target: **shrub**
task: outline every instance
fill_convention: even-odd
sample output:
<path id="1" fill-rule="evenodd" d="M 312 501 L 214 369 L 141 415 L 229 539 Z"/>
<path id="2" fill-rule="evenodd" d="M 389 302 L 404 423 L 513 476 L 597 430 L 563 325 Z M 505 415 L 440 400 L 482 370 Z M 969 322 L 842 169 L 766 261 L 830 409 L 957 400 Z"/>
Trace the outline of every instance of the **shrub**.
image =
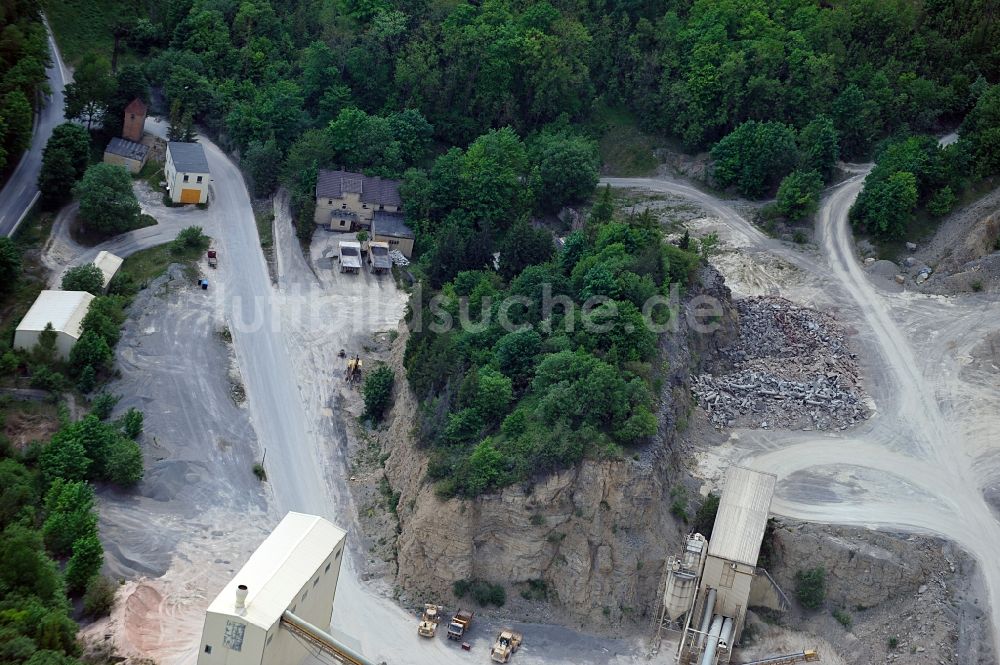
<path id="1" fill-rule="evenodd" d="M 50 369 L 44 366 L 37 366 L 32 369 L 31 384 L 32 387 L 55 393 L 64 390 L 67 384 L 66 378 L 62 373 Z"/>
<path id="2" fill-rule="evenodd" d="M 203 250 L 208 248 L 209 244 L 209 238 L 203 234 L 202 228 L 197 226 L 191 226 L 182 230 L 171 244 L 170 251 L 174 254 L 183 254 L 190 250 Z"/>
<path id="3" fill-rule="evenodd" d="M 120 422 L 123 431 L 128 438 L 133 439 L 137 439 L 143 430 L 144 417 L 142 412 L 131 407 L 122 417 Z"/>
<path id="4" fill-rule="evenodd" d="M 114 606 L 116 590 L 116 585 L 102 575 L 94 575 L 88 583 L 83 598 L 83 611 L 85 615 L 94 618 L 98 618 L 109 615 Z"/>
<path id="5" fill-rule="evenodd" d="M 823 183 L 821 175 L 816 171 L 806 171 L 796 170 L 782 180 L 777 193 L 776 202 L 778 210 L 785 216 L 793 220 L 803 219 L 813 214 L 818 206 L 819 195 L 822 189 Z"/>
<path id="6" fill-rule="evenodd" d="M 453 591 L 457 597 L 463 598 L 467 595 L 471 595 L 472 599 L 478 604 L 482 606 L 489 605 L 494 605 L 500 607 L 504 605 L 506 601 L 506 593 L 504 588 L 500 585 L 494 584 L 481 580 L 472 579 L 474 580 L 457 580 L 453 585 Z"/>
<path id="7" fill-rule="evenodd" d="M 86 291 L 98 297 L 102 294 L 104 285 L 103 283 L 104 279 L 103 274 L 99 268 L 92 263 L 74 267 L 69 269 L 64 275 L 61 282 L 61 289 L 68 291 Z"/>
<path id="8" fill-rule="evenodd" d="M 265 469 L 261 463 L 253 463 L 252 471 L 256 478 L 261 482 L 266 481 L 267 478 Z"/>
<path id="9" fill-rule="evenodd" d="M 705 499 L 699 507 L 695 514 L 692 526 L 692 531 L 703 534 L 707 539 L 711 538 L 713 528 L 719 505 L 719 494 L 710 493 Z"/>
<path id="10" fill-rule="evenodd" d="M 936 217 L 940 217 L 946 215 L 951 211 L 957 200 L 956 196 L 950 187 L 946 186 L 936 192 L 931 198 L 927 205 L 927 209 L 930 214 Z"/>
<path id="11" fill-rule="evenodd" d="M 394 378 L 394 373 L 388 365 L 381 365 L 366 377 L 363 389 L 363 394 L 365 406 L 365 417 L 377 422 L 381 419 L 390 402 Z"/>
<path id="12" fill-rule="evenodd" d="M 91 414 L 102 420 L 107 420 L 110 416 L 113 409 L 119 400 L 119 396 L 107 393 L 100 393 L 91 401 Z"/>
<path id="13" fill-rule="evenodd" d="M 90 393 L 94 388 L 96 384 L 96 372 L 92 365 L 87 365 L 82 370 L 76 384 L 77 389 L 82 393 Z"/>
<path id="14" fill-rule="evenodd" d="M 800 603 L 807 609 L 817 609 L 823 604 L 826 592 L 825 583 L 825 569 L 820 567 L 807 570 L 801 570 L 796 573 L 795 580 L 795 593 Z"/>
<path id="15" fill-rule="evenodd" d="M 894 650 L 898 647 L 899 641 L 897 636 L 893 636 L 888 639 L 888 647 L 890 650 Z"/>
<path id="16" fill-rule="evenodd" d="M 79 538 L 73 545 L 73 553 L 66 567 L 65 578 L 67 587 L 70 592 L 79 593 L 84 591 L 92 578 L 97 574 L 103 563 L 104 554 L 102 546 L 97 536 L 92 534 Z"/>
<path id="17" fill-rule="evenodd" d="M 136 442 L 116 434 L 114 439 L 107 447 L 105 455 L 105 462 L 104 477 L 109 481 L 122 487 L 132 487 L 142 479 L 144 473 L 141 449 Z"/>
<path id="18" fill-rule="evenodd" d="M 10 238 L 2 237 L 0 240 L 0 293 L 11 291 L 16 284 L 22 272 L 22 266 L 21 255 L 15 243 Z"/>
<path id="19" fill-rule="evenodd" d="M 837 609 L 832 612 L 833 617 L 846 629 L 849 630 L 853 623 L 853 618 L 849 613 L 841 609 Z"/>

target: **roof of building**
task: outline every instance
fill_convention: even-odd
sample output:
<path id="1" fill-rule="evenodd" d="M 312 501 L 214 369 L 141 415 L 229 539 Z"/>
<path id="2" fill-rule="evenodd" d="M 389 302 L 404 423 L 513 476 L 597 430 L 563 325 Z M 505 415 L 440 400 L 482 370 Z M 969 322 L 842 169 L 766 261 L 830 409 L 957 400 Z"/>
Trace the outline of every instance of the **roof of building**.
<path id="1" fill-rule="evenodd" d="M 359 242 L 351 241 L 341 241 L 339 245 L 341 263 L 344 267 L 353 268 L 361 268 L 361 247 Z"/>
<path id="2" fill-rule="evenodd" d="M 27 313 L 17 327 L 17 331 L 43 331 L 48 323 L 52 324 L 54 330 L 67 334 L 74 338 L 78 339 L 81 333 L 81 325 L 84 317 L 94 296 L 88 292 L 78 291 L 43 290 L 36 299 Z"/>
<path id="3" fill-rule="evenodd" d="M 189 142 L 168 142 L 167 151 L 174 164 L 176 171 L 187 173 L 210 173 L 203 146 L 197 143 Z"/>
<path id="4" fill-rule="evenodd" d="M 141 161 L 145 158 L 149 151 L 149 147 L 143 144 L 134 142 L 120 137 L 115 137 L 110 140 L 105 152 L 121 156 L 130 159 Z"/>
<path id="5" fill-rule="evenodd" d="M 208 612 L 239 616 L 248 623 L 267 629 L 278 622 L 283 612 L 292 606 L 300 589 L 310 580 L 344 539 L 346 532 L 320 517 L 290 511 L 254 552 L 243 566 L 209 606 Z M 235 608 L 236 590 L 241 583 L 248 587 L 245 610 L 239 611 Z"/>
<path id="6" fill-rule="evenodd" d="M 130 114 L 143 115 L 147 113 L 147 106 L 140 98 L 135 98 L 125 107 L 125 112 Z"/>
<path id="7" fill-rule="evenodd" d="M 123 262 L 122 258 L 109 252 L 102 250 L 98 254 L 93 263 L 101 270 L 104 280 L 103 285 L 106 288 L 119 269 Z"/>
<path id="8" fill-rule="evenodd" d="M 341 198 L 345 192 L 360 194 L 361 201 L 372 204 L 397 206 L 402 205 L 399 190 L 402 181 L 368 176 L 358 173 L 343 171 L 320 170 L 317 177 L 316 194 L 317 198 Z"/>
<path id="9" fill-rule="evenodd" d="M 404 238 L 414 238 L 414 232 L 407 226 L 403 215 L 396 213 L 381 211 L 375 211 L 373 215 L 372 226 L 372 233 L 377 235 Z"/>
<path id="10" fill-rule="evenodd" d="M 727 471 L 726 479 L 710 541 L 708 555 L 738 563 L 755 566 L 758 558 L 776 482 L 776 476 L 742 467 L 732 467 Z"/>

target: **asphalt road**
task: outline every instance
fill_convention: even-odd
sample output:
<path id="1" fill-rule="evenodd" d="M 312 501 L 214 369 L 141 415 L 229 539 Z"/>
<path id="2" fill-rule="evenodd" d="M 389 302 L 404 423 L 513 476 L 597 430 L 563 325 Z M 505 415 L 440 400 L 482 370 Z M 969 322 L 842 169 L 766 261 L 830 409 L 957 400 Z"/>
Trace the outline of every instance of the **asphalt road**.
<path id="1" fill-rule="evenodd" d="M 43 150 L 54 128 L 64 121 L 64 87 L 72 78 L 66 71 L 56 44 L 46 22 L 52 62 L 51 66 L 46 70 L 51 90 L 51 94 L 44 98 L 43 104 L 36 118 L 31 145 L 22 157 L 16 169 L 0 192 L 0 235 L 12 236 L 39 195 L 37 183 L 40 170 Z"/>

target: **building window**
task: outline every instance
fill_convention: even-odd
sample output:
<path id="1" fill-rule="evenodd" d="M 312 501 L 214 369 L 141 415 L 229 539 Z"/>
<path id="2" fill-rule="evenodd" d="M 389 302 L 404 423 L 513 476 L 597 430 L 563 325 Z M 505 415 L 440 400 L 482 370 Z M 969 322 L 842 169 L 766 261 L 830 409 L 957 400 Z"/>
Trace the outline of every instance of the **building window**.
<path id="1" fill-rule="evenodd" d="M 304 602 L 306 599 L 308 595 L 308 590 L 302 594 L 301 600 Z"/>
<path id="2" fill-rule="evenodd" d="M 391 240 L 391 238 L 388 242 L 388 244 L 393 245 L 398 245 L 400 241 L 396 240 Z"/>
<path id="3" fill-rule="evenodd" d="M 378 209 L 381 211 L 384 210 L 384 205 L 382 204 L 380 204 Z"/>
<path id="4" fill-rule="evenodd" d="M 207 654 L 211 654 L 212 652 L 212 646 L 207 644 L 206 644 L 204 648 L 204 652 Z"/>
<path id="5" fill-rule="evenodd" d="M 365 209 L 369 208 L 368 207 L 367 204 L 362 204 L 362 208 Z"/>
<path id="6" fill-rule="evenodd" d="M 197 183 L 202 183 L 203 179 L 203 176 L 199 175 L 198 177 L 197 175 Z"/>
<path id="7" fill-rule="evenodd" d="M 328 563 L 325 568 L 324 573 L 324 574 L 328 573 L 330 569 L 332 564 L 330 563 Z"/>
<path id="8" fill-rule="evenodd" d="M 332 205 L 333 203 L 332 199 L 328 199 L 328 205 Z"/>
<path id="9" fill-rule="evenodd" d="M 294 614 L 296 610 L 297 606 L 298 605 L 293 605 L 291 609 L 291 612 Z"/>
<path id="10" fill-rule="evenodd" d="M 726 564 L 723 569 L 720 578 L 720 587 L 729 588 L 733 587 L 735 576 L 735 568 L 733 564 Z"/>
<path id="11" fill-rule="evenodd" d="M 335 554 L 335 558 L 339 558 L 341 554 L 341 550 L 337 550 Z"/>
<path id="12" fill-rule="evenodd" d="M 347 208 L 346 203 L 342 203 L 341 205 L 341 209 L 345 209 Z"/>
<path id="13" fill-rule="evenodd" d="M 272 634 L 273 635 L 269 635 L 266 641 L 265 646 L 268 646 L 271 642 L 273 639 L 274 635 Z"/>
<path id="14" fill-rule="evenodd" d="M 319 580 L 318 576 L 315 580 L 314 578 L 313 587 L 316 587 L 319 581 Z"/>
<path id="15" fill-rule="evenodd" d="M 189 182 L 189 177 L 186 173 L 183 177 L 183 182 L 185 182 L 185 183 Z"/>

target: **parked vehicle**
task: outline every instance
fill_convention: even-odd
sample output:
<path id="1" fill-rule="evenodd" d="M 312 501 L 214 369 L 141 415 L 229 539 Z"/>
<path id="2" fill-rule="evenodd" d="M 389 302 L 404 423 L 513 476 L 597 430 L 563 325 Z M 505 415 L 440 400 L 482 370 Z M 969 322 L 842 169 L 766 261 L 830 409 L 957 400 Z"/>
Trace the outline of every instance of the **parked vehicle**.
<path id="1" fill-rule="evenodd" d="M 218 259 L 217 258 L 217 251 L 213 249 L 209 249 L 207 252 L 207 257 L 208 265 L 213 268 L 217 268 Z"/>
<path id="2" fill-rule="evenodd" d="M 418 634 L 423 637 L 434 637 L 440 620 L 440 607 L 433 604 L 425 604 L 425 608 L 418 626 Z"/>
<path id="3" fill-rule="evenodd" d="M 523 640 L 523 635 L 508 628 L 504 628 L 499 633 L 491 650 L 491 658 L 494 662 L 507 663 L 513 653 L 517 651 Z"/>
<path id="4" fill-rule="evenodd" d="M 448 639 L 457 640 L 461 640 L 471 624 L 475 612 L 459 609 L 452 619 L 448 627 Z"/>

